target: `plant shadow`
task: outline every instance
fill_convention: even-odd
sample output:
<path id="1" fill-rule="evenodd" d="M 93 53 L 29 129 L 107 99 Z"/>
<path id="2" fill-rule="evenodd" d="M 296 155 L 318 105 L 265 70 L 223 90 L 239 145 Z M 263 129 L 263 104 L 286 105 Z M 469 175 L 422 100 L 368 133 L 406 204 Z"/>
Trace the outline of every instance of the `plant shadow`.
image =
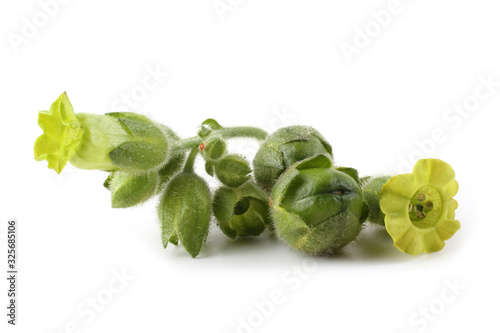
<path id="1" fill-rule="evenodd" d="M 309 255 L 292 249 L 280 242 L 271 232 L 267 231 L 258 237 L 250 237 L 233 240 L 220 233 L 210 235 L 209 239 L 200 256 L 201 258 L 224 257 L 227 259 L 246 263 L 255 261 L 261 264 L 272 263 L 272 260 L 267 260 L 271 257 L 280 258 L 287 261 L 283 256 L 283 251 L 286 251 L 287 259 L 300 258 L 312 258 Z M 358 237 L 352 242 L 334 254 L 326 255 L 314 256 L 314 258 L 320 261 L 365 262 L 393 262 L 408 261 L 420 256 L 411 256 L 401 252 L 393 246 L 392 239 L 383 226 L 371 224 L 366 224 L 363 228 Z"/>

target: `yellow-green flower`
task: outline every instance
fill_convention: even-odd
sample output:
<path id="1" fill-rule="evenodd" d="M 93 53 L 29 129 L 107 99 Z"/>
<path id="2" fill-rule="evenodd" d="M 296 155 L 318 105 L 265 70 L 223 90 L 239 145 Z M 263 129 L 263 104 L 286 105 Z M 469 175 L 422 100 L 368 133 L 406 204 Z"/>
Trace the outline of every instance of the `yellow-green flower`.
<path id="1" fill-rule="evenodd" d="M 460 222 L 455 219 L 455 211 L 458 206 L 457 201 L 453 199 L 458 190 L 458 184 L 455 178 L 455 173 L 450 165 L 438 159 L 421 159 L 415 165 L 412 174 L 402 174 L 391 178 L 383 185 L 380 200 L 380 207 L 385 216 L 385 225 L 388 232 L 394 240 L 394 246 L 403 252 L 414 255 L 422 252 L 427 253 L 441 250 L 444 246 L 444 241 L 452 237 L 460 227 Z"/>
<path id="2" fill-rule="evenodd" d="M 144 116 L 132 113 L 118 112 L 101 115 L 86 113 L 75 113 L 65 92 L 52 105 L 49 111 L 40 111 L 38 123 L 44 132 L 36 141 L 34 147 L 35 159 L 39 161 L 47 159 L 49 167 L 60 173 L 68 161 L 74 166 L 81 169 L 95 169 L 109 171 L 122 171 L 134 173 L 140 173 L 160 170 L 168 162 L 170 144 L 169 129 L 154 122 Z"/>
<path id="3" fill-rule="evenodd" d="M 35 142 L 34 151 L 36 161 L 48 160 L 48 168 L 54 169 L 57 173 L 60 173 L 75 151 L 81 140 L 83 134 L 83 130 L 75 115 L 73 108 L 65 92 L 51 105 L 50 111 L 39 111 L 38 123 L 44 132 Z"/>

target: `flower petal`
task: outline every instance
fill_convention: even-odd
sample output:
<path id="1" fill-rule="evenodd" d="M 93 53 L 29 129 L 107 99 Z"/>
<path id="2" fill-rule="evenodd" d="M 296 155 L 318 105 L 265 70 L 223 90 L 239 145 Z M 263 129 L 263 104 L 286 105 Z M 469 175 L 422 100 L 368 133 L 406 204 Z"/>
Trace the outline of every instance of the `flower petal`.
<path id="1" fill-rule="evenodd" d="M 403 198 L 410 199 L 414 193 L 418 188 L 413 174 L 403 174 L 392 177 L 388 180 L 384 185 L 382 189 L 382 196 L 391 195 L 398 196 Z"/>
<path id="2" fill-rule="evenodd" d="M 66 94 L 64 92 L 51 106 L 50 111 L 39 111 L 38 123 L 44 132 L 35 142 L 34 149 L 35 159 L 39 161 L 46 159 L 48 162 L 48 167 L 53 169 L 58 173 L 60 173 L 74 152 L 80 141 L 83 131 L 74 113 L 73 108 Z"/>
<path id="3" fill-rule="evenodd" d="M 438 230 L 431 230 L 421 236 L 423 239 L 424 253 L 427 253 L 439 251 L 443 248 L 445 244 L 444 242 L 437 231 Z"/>
<path id="4" fill-rule="evenodd" d="M 392 214 L 402 216 L 408 215 L 408 208 L 410 199 L 398 195 L 393 192 L 387 191 L 381 196 L 380 201 L 380 205 L 381 209 L 384 214 Z"/>
<path id="5" fill-rule="evenodd" d="M 401 239 L 409 229 L 413 227 L 410 220 L 407 216 L 396 216 L 386 215 L 385 219 L 385 223 L 386 229 L 394 241 Z"/>
<path id="6" fill-rule="evenodd" d="M 440 187 L 444 186 L 455 178 L 455 173 L 451 166 L 447 163 L 438 159 L 421 159 L 415 164 L 413 172 L 415 176 L 417 182 L 422 186 L 431 184 L 436 187 Z"/>
<path id="7" fill-rule="evenodd" d="M 445 185 L 440 189 L 440 193 L 443 201 L 446 201 L 454 197 L 457 193 L 459 189 L 459 185 L 457 181 L 456 180 L 452 180 Z"/>
<path id="8" fill-rule="evenodd" d="M 412 255 L 416 255 L 422 252 L 424 248 L 423 245 L 423 241 L 421 236 L 416 228 L 410 227 L 399 239 L 394 242 L 394 246 L 398 248 L 401 251 Z"/>
<path id="9" fill-rule="evenodd" d="M 461 225 L 459 221 L 457 220 L 444 220 L 439 222 L 439 227 L 436 226 L 436 230 L 439 235 L 440 238 L 444 241 L 449 239 L 460 229 Z"/>

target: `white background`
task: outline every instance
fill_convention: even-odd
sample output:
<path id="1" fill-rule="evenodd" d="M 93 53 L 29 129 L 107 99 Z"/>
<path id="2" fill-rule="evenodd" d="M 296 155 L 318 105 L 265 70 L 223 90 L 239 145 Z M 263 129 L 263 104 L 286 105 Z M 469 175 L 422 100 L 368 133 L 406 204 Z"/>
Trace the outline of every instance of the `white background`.
<path id="1" fill-rule="evenodd" d="M 397 11 L 381 28 L 370 13 L 388 9 L 390 1 L 359 1 L 221 0 L 230 10 L 218 13 L 212 1 L 70 1 L 48 9 L 53 16 L 45 15 L 39 1 L 2 2 L 0 6 L 1 46 L 0 78 L 2 107 L 0 117 L 1 166 L 0 203 L 2 267 L 5 272 L 5 235 L 7 218 L 19 219 L 19 289 L 18 327 L 6 325 L 7 280 L 0 279 L 1 328 L 13 332 L 255 332 L 433 332 L 498 331 L 498 236 L 498 161 L 500 86 L 491 87 L 490 93 L 463 115 L 448 110 L 467 101 L 473 104 L 476 92 L 488 93 L 480 78 L 500 83 L 499 4 L 492 0 L 460 1 L 401 0 Z M 80 170 L 69 166 L 59 175 L 33 159 L 33 143 L 41 131 L 37 124 L 37 111 L 46 109 L 65 90 L 77 112 L 103 113 L 125 109 L 120 96 L 135 94 L 131 110 L 148 114 L 186 137 L 194 135 L 200 122 L 211 116 L 224 125 L 255 125 L 269 130 L 292 124 L 312 125 L 332 143 L 337 165 L 354 166 L 364 175 L 406 172 L 403 162 L 429 156 L 445 160 L 454 167 L 460 186 L 457 215 L 463 226 L 441 252 L 415 257 L 398 252 L 382 228 L 368 227 L 337 256 L 311 260 L 265 235 L 253 240 L 229 241 L 213 226 L 201 255 L 194 260 L 180 247 L 162 248 L 155 210 L 156 200 L 133 209 L 111 209 L 108 191 L 103 188 L 104 172 Z M 118 289 L 113 275 L 124 270 L 132 279 L 109 299 L 109 284 Z M 153 69 L 162 72 L 155 87 L 148 90 L 140 87 Z M 232 148 L 251 157 L 255 146 L 236 143 Z M 89 310 L 88 301 L 96 297 L 106 302 L 99 311 Z M 347 58 L 341 49 L 350 43 L 358 52 Z M 280 304 L 268 305 L 273 293 L 282 293 Z M 371 29 L 368 42 L 358 30 Z M 430 141 L 434 131 L 441 133 L 439 140 Z M 453 293 L 449 283 L 461 286 Z M 428 318 L 420 314 L 430 308 Z M 262 311 L 256 303 L 267 305 Z"/>

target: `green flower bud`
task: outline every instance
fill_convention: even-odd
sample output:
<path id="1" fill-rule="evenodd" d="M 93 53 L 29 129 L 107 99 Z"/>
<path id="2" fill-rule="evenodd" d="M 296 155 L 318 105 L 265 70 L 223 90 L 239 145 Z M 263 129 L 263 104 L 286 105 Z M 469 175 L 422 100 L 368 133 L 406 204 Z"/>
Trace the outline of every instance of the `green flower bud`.
<path id="1" fill-rule="evenodd" d="M 301 126 L 290 126 L 278 130 L 269 136 L 262 145 L 255 157 L 253 161 L 254 171 L 255 177 L 259 185 L 266 191 L 270 191 L 275 181 L 286 168 L 297 162 L 319 154 L 327 154 L 332 156 L 332 150 L 330 144 L 325 140 L 321 134 L 311 127 Z"/>
<path id="2" fill-rule="evenodd" d="M 183 172 L 173 177 L 169 182 L 162 196 L 158 210 L 160 220 L 162 228 L 162 241 L 165 248 L 169 242 L 177 245 L 178 240 L 193 258 L 198 255 L 207 236 L 211 217 L 211 195 L 209 187 L 203 179 L 194 173 L 188 172 Z"/>
<path id="3" fill-rule="evenodd" d="M 158 183 L 158 173 L 154 172 L 139 174 L 134 174 L 123 172 L 113 172 L 109 186 L 111 193 L 112 208 L 124 208 L 131 207 L 146 201 L 154 195 L 156 187 Z"/>
<path id="4" fill-rule="evenodd" d="M 198 134 L 201 138 L 205 138 L 209 136 L 214 130 L 219 130 L 223 128 L 216 120 L 209 118 L 204 121 L 201 126 L 200 131 L 199 129 Z"/>
<path id="5" fill-rule="evenodd" d="M 232 239 L 239 237 L 260 235 L 270 223 L 269 216 L 269 199 L 262 190 L 252 183 L 248 182 L 238 188 L 220 187 L 215 193 L 212 206 L 214 214 L 222 231 L 226 235 Z"/>
<path id="6" fill-rule="evenodd" d="M 305 160 L 298 162 L 287 169 L 276 182 L 271 194 L 272 201 L 271 212 L 276 232 L 278 236 L 292 247 L 310 254 L 332 253 L 349 243 L 359 234 L 362 224 L 363 199 L 361 189 L 355 180 L 347 174 L 333 169 L 333 161 L 326 155 L 320 154 Z"/>
<path id="7" fill-rule="evenodd" d="M 366 182 L 363 186 L 363 194 L 365 203 L 367 204 L 369 213 L 368 218 L 369 221 L 383 226 L 385 225 L 385 214 L 381 210 L 379 200 L 382 190 L 383 185 L 392 177 L 390 176 L 381 176 L 379 177 L 375 177 L 368 180 Z"/>
<path id="8" fill-rule="evenodd" d="M 49 163 L 49 167 L 60 173 L 68 161 L 77 168 L 86 169 L 98 169 L 108 171 L 142 172 L 156 170 L 165 163 L 168 152 L 167 138 L 161 129 L 154 122 L 143 116 L 131 113 L 111 113 L 104 115 L 81 113 L 75 114 L 67 95 L 63 93 L 52 105 L 49 111 L 40 111 L 38 123 L 45 132 L 36 140 L 34 149 L 35 159 L 40 160 L 46 159 Z"/>
<path id="9" fill-rule="evenodd" d="M 211 160 L 219 159 L 226 151 L 226 142 L 222 139 L 219 137 L 211 137 L 206 141 L 202 142 L 202 143 L 199 148 L 201 152 L 201 153 L 205 159 L 213 159 Z"/>
<path id="10" fill-rule="evenodd" d="M 250 174 L 252 171 L 249 165 L 247 160 L 239 155 L 230 154 L 225 156 L 215 162 L 215 173 L 218 179 L 225 185 L 229 187 L 238 187 L 245 183 L 251 177 Z"/>

